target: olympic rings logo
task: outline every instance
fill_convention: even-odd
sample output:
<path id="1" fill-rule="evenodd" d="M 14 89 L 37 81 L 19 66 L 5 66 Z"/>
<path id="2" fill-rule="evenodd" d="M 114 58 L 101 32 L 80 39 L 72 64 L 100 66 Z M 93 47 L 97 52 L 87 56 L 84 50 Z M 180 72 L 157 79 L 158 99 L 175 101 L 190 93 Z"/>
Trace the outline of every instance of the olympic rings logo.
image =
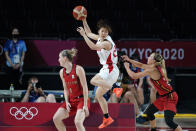
<path id="1" fill-rule="evenodd" d="M 11 107 L 10 110 L 10 114 L 16 118 L 18 120 L 22 120 L 24 118 L 28 120 L 34 119 L 32 118 L 38 114 L 38 109 L 36 107 L 32 107 L 28 109 L 29 108 L 23 107 L 22 106 L 19 110 L 17 107 Z"/>

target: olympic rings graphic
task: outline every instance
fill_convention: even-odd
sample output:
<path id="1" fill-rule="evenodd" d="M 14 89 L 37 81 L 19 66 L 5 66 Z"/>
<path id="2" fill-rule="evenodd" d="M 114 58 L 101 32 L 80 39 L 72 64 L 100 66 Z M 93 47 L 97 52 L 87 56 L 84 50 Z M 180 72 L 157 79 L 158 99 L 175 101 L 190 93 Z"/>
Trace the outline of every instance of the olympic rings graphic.
<path id="1" fill-rule="evenodd" d="M 10 110 L 10 114 L 16 118 L 18 120 L 22 120 L 24 118 L 28 120 L 34 119 L 32 118 L 38 114 L 38 109 L 35 107 L 30 107 L 29 109 L 25 107 L 21 107 L 19 110 L 17 107 L 11 107 Z"/>

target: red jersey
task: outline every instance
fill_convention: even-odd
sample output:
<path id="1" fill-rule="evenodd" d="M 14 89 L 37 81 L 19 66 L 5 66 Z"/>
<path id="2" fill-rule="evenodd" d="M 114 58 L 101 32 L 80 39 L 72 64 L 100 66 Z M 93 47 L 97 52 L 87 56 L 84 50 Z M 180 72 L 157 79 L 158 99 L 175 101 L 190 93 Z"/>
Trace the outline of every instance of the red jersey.
<path id="1" fill-rule="evenodd" d="M 163 95 L 168 93 L 172 91 L 173 90 L 171 85 L 169 84 L 168 83 L 164 76 L 160 66 L 155 67 L 158 69 L 161 75 L 161 76 L 159 80 L 154 80 L 150 78 L 150 79 L 154 86 L 157 91 L 158 91 L 159 95 Z"/>
<path id="2" fill-rule="evenodd" d="M 75 98 L 83 96 L 83 90 L 79 79 L 77 75 L 76 74 L 76 65 L 74 64 L 70 73 L 68 74 L 66 74 L 66 70 L 64 67 L 63 73 L 63 77 L 66 84 L 66 86 L 68 90 L 69 95 L 69 99 L 75 99 Z"/>

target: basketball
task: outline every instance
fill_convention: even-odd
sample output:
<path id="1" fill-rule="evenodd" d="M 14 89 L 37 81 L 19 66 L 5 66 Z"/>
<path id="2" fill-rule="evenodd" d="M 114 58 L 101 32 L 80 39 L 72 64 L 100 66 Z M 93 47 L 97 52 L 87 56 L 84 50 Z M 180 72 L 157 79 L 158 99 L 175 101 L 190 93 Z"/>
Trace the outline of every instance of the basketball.
<path id="1" fill-rule="evenodd" d="M 76 6 L 73 10 L 73 17 L 77 20 L 82 20 L 86 18 L 87 16 L 87 11 L 84 6 L 78 5 L 80 6 Z"/>

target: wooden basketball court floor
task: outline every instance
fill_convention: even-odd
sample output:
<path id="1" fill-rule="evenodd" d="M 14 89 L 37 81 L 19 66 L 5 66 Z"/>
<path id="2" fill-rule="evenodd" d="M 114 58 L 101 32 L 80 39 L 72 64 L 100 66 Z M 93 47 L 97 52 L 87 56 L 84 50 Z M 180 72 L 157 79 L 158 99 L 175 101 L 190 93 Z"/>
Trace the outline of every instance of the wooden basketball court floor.
<path id="1" fill-rule="evenodd" d="M 181 117 L 177 118 L 174 118 L 174 121 L 180 125 L 182 127 L 183 131 L 196 131 L 196 117 Z M 168 128 L 168 126 L 166 125 L 163 117 L 159 118 L 156 118 L 156 122 L 158 131 L 173 131 L 172 129 Z M 137 122 L 136 127 L 136 131 L 150 131 L 150 127 L 149 122 L 148 123 L 144 125 L 145 124 L 138 124 Z"/>
<path id="2" fill-rule="evenodd" d="M 176 118 L 174 119 L 183 129 L 183 131 L 196 131 L 196 118 Z M 41 127 L 40 125 L 40 127 L 36 129 L 36 127 L 30 127 L 32 128 L 26 127 L 11 127 L 13 128 L 8 127 L 0 128 L 0 131 L 15 131 L 13 130 L 18 131 L 18 130 L 23 131 L 44 131 L 46 130 L 45 127 Z M 157 125 L 157 131 L 173 131 L 173 130 L 168 128 L 168 127 L 165 123 L 163 118 L 158 118 L 156 119 Z M 150 127 L 148 122 L 146 125 L 140 124 L 136 124 L 136 131 L 150 131 Z M 107 127 L 109 128 L 106 128 L 99 131 L 110 131 L 108 130 L 117 131 L 128 131 L 127 129 L 123 129 L 122 127 L 122 129 L 118 128 L 116 130 L 116 126 L 115 128 Z M 56 131 L 56 129 L 53 125 L 53 127 L 47 127 L 47 130 L 50 131 Z M 87 128 L 87 131 L 93 131 L 98 131 L 98 128 L 96 128 L 96 130 L 93 128 L 94 129 Z M 74 129 L 68 129 L 68 131 L 76 131 L 75 126 Z"/>

